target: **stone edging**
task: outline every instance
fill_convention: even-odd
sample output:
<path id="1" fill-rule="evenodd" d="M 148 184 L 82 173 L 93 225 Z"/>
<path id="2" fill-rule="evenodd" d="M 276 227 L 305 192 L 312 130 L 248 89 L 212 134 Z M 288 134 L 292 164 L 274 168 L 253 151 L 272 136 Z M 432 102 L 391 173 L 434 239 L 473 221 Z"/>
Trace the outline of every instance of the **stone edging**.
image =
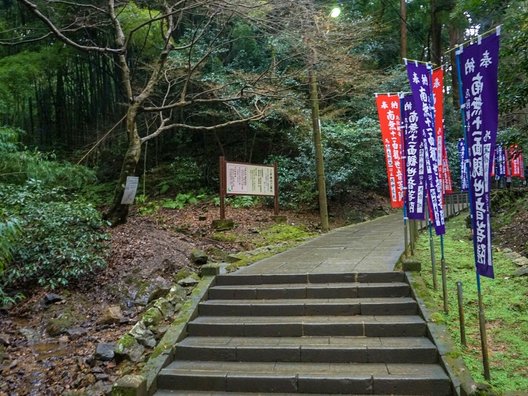
<path id="1" fill-rule="evenodd" d="M 198 304 L 206 298 L 209 287 L 214 283 L 216 276 L 219 272 L 219 268 L 208 268 L 208 271 L 204 271 L 204 276 L 194 288 L 191 294 L 184 304 L 174 320 L 160 341 L 154 349 L 146 363 L 139 374 L 131 375 L 127 375 L 119 379 L 112 387 L 111 395 L 116 396 L 145 396 L 154 394 L 157 389 L 156 379 L 160 371 L 173 360 L 175 352 L 175 344 L 187 336 L 187 323 L 195 318 L 198 313 Z"/>
<path id="2" fill-rule="evenodd" d="M 413 287 L 413 274 L 410 272 L 405 272 L 406 278 L 411 288 L 412 295 L 417 301 L 420 313 L 427 323 L 428 334 L 437 347 L 441 364 L 447 372 L 452 381 L 454 388 L 453 390 L 456 395 L 464 396 L 475 395 L 478 390 L 478 386 L 472 378 L 469 370 L 461 358 L 455 356 L 453 352 L 455 350 L 453 342 L 444 325 L 437 324 L 432 321 L 430 312 L 422 299 L 418 296 Z"/>

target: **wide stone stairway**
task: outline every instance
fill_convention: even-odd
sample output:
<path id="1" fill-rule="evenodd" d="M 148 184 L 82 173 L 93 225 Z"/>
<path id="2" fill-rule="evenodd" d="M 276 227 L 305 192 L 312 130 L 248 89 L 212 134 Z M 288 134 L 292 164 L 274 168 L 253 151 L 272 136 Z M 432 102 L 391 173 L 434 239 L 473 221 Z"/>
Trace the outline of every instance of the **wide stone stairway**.
<path id="1" fill-rule="evenodd" d="M 437 347 L 428 337 L 427 325 L 419 313 L 417 302 L 412 298 L 410 288 L 403 272 L 371 272 L 373 273 L 243 274 L 218 275 L 215 286 L 209 289 L 207 300 L 200 303 L 198 316 L 187 325 L 188 336 L 177 345 L 175 360 L 161 371 L 157 379 L 158 395 L 180 394 L 267 393 L 356 394 L 380 394 L 452 395 L 452 382 L 439 362 Z"/>

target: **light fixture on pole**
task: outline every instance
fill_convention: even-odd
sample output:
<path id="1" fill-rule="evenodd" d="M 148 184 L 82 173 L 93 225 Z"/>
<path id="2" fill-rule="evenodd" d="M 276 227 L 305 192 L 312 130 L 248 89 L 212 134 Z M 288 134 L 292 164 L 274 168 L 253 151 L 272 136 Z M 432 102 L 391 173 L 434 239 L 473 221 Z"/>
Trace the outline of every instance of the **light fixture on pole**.
<path id="1" fill-rule="evenodd" d="M 340 16 L 341 12 L 341 8 L 339 6 L 335 6 L 331 11 L 330 15 L 332 18 L 336 18 Z"/>

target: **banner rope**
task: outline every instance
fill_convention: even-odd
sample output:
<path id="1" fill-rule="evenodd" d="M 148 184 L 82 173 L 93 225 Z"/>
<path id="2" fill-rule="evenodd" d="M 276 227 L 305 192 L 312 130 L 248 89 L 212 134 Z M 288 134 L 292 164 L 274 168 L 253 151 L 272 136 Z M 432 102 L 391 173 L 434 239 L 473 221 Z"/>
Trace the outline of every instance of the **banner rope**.
<path id="1" fill-rule="evenodd" d="M 458 44 L 454 47 L 445 51 L 444 54 L 445 55 L 453 51 L 458 50 L 462 50 L 465 45 L 474 43 L 476 41 L 480 43 L 481 39 L 495 32 L 499 35 L 500 35 L 502 25 L 499 25 L 481 34 L 476 37 L 473 37 L 459 44 Z"/>

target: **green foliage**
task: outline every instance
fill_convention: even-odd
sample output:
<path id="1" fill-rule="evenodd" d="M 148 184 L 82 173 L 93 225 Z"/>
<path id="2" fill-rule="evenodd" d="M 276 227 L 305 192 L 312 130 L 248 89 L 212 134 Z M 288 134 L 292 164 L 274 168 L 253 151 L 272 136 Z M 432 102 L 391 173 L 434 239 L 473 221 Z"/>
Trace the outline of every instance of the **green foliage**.
<path id="1" fill-rule="evenodd" d="M 153 196 L 188 192 L 196 190 L 196 186 L 202 184 L 198 182 L 203 179 L 203 170 L 198 164 L 196 160 L 188 157 L 177 157 L 169 162 L 154 168 L 147 172 L 145 179 L 147 194 Z"/>
<path id="2" fill-rule="evenodd" d="M 519 268 L 500 251 L 494 251 L 495 280 L 481 278 L 490 350 L 491 379 L 490 384 L 497 394 L 503 394 L 507 392 L 524 391 L 528 390 L 528 373 L 526 365 L 528 358 L 528 306 L 526 302 L 526 296 L 528 292 L 528 279 L 524 277 L 515 277 L 511 275 Z M 425 301 L 429 309 L 436 309 L 435 319 L 446 325 L 456 345 L 455 353 L 461 356 L 470 370 L 473 378 L 479 382 L 484 382 L 481 358 L 478 315 L 477 293 L 475 279 L 473 244 L 468 238 L 468 230 L 465 226 L 464 220 L 465 216 L 458 216 L 448 221 L 445 239 L 445 255 L 448 269 L 447 278 L 449 314 L 442 313 L 442 288 L 433 291 L 431 274 L 423 271 L 418 283 L 420 295 Z M 464 289 L 464 301 L 468 349 L 460 345 L 456 281 L 462 281 Z M 426 235 L 422 235 L 418 242 L 416 255 L 425 267 L 430 268 L 429 242 Z M 440 250 L 439 238 L 435 238 L 435 248 L 438 256 Z M 441 279 L 439 265 L 437 278 Z"/>
<path id="3" fill-rule="evenodd" d="M 4 302 L 14 302 L 17 297 L 10 297 L 5 290 L 38 285 L 49 287 L 65 286 L 72 281 L 80 279 L 84 276 L 105 265 L 104 259 L 106 235 L 102 230 L 104 224 L 98 211 L 79 194 L 89 183 L 95 180 L 94 173 L 84 167 L 53 161 L 53 157 L 36 151 L 28 151 L 18 144 L 19 130 L 3 127 L 0 131 L 0 201 L 3 205 L 0 216 L 0 299 Z"/>
<path id="4" fill-rule="evenodd" d="M 136 52 L 141 53 L 142 59 L 152 59 L 159 55 L 162 43 L 162 25 L 161 20 L 154 19 L 161 13 L 148 8 L 142 8 L 135 2 L 127 2 L 126 6 L 122 7 L 118 15 L 119 20 L 124 31 L 130 39 L 131 46 Z"/>
<path id="5" fill-rule="evenodd" d="M 20 227 L 19 220 L 15 218 L 6 218 L 5 211 L 4 209 L 0 209 L 0 275 L 1 277 L 7 264 L 12 258 L 12 254 L 15 242 L 20 235 L 21 231 Z"/>
<path id="6" fill-rule="evenodd" d="M 192 205 L 197 203 L 205 198 L 205 194 L 195 195 L 191 193 L 180 193 L 173 199 L 164 199 L 162 205 L 163 208 L 172 209 L 182 209 L 188 205 Z"/>
<path id="7" fill-rule="evenodd" d="M 53 288 L 67 285 L 72 281 L 80 279 L 105 265 L 104 255 L 107 237 L 102 230 L 103 224 L 100 214 L 93 206 L 64 188 L 56 188 L 50 189 L 38 181 L 31 180 L 22 186 L 4 185 L 0 193 L 0 200 L 5 203 L 7 214 L 20 219 L 20 234 L 12 248 L 12 260 L 4 271 L 3 288 L 39 285 Z"/>
<path id="8" fill-rule="evenodd" d="M 369 118 L 364 118 L 356 122 L 348 123 L 327 122 L 322 124 L 323 146 L 327 194 L 332 198 L 339 199 L 354 188 L 359 188 L 369 190 L 377 190 L 383 187 L 386 182 L 383 150 L 378 122 Z M 281 205 L 288 207 L 315 207 L 317 200 L 317 193 L 315 183 L 315 158 L 311 141 L 307 139 L 303 142 L 297 143 L 301 151 L 295 158 L 280 156 L 271 156 L 267 162 L 278 162 L 279 186 Z"/>
<path id="9" fill-rule="evenodd" d="M 65 186 L 79 191 L 95 181 L 95 176 L 93 172 L 86 167 L 58 162 L 53 154 L 46 154 L 36 151 L 30 151 L 18 144 L 18 139 L 22 131 L 7 127 L 0 127 L 0 183 L 18 184 L 21 185 L 31 179 L 39 180 L 39 182 L 51 188 L 57 186 Z"/>

